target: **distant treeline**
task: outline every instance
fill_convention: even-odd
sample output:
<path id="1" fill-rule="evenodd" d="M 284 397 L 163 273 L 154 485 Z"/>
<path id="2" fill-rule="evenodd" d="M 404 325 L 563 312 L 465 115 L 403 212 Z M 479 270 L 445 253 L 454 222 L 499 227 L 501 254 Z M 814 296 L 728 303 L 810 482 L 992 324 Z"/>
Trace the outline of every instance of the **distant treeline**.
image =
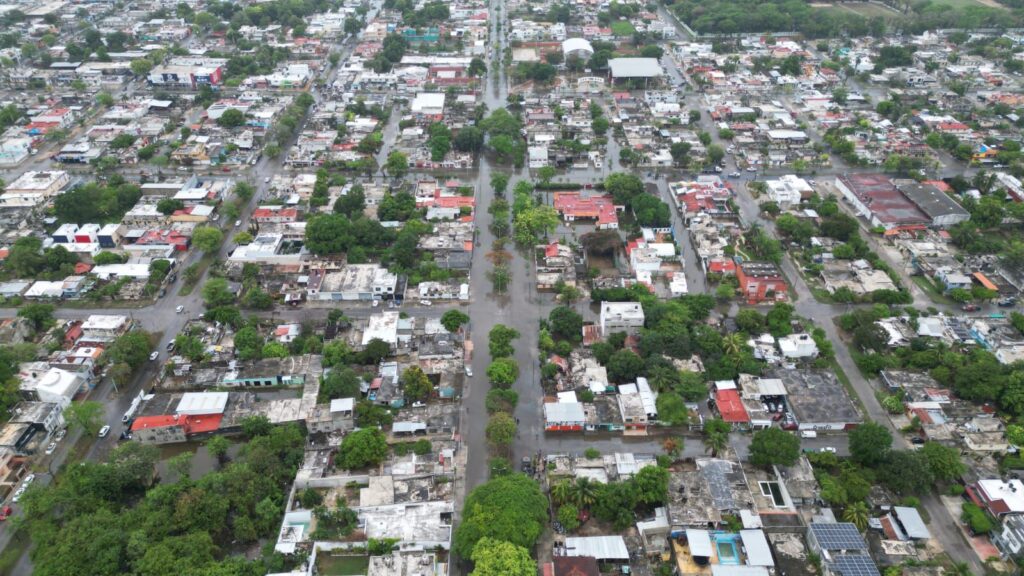
<path id="1" fill-rule="evenodd" d="M 852 12 L 814 7 L 801 0 L 678 0 L 668 6 L 697 33 L 741 33 L 795 31 L 812 38 L 871 35 L 879 37 L 892 32 L 919 33 L 928 30 L 956 28 L 1003 28 L 1019 26 L 1024 22 L 1024 0 L 1008 0 L 1001 3 L 1013 9 L 1003 9 L 978 6 L 958 9 L 929 0 L 900 4 L 901 12 L 894 11 L 892 17 L 866 17 Z"/>

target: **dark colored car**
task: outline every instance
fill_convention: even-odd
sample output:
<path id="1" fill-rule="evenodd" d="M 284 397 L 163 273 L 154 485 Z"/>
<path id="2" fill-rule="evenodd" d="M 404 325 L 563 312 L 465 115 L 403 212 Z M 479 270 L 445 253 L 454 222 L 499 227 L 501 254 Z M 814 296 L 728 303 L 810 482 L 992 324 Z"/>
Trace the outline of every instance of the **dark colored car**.
<path id="1" fill-rule="evenodd" d="M 962 310 L 966 312 L 975 312 L 981 310 L 980 306 L 976 304 L 965 304 L 962 306 Z"/>

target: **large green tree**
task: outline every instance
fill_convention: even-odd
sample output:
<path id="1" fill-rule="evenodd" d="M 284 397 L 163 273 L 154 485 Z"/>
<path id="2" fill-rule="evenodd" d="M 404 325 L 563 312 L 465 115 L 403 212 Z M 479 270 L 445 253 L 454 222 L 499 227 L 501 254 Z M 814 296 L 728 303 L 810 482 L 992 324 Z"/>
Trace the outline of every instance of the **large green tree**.
<path id="1" fill-rule="evenodd" d="M 500 388 L 508 388 L 512 386 L 518 377 L 519 371 L 518 365 L 512 358 L 497 358 L 486 368 L 486 374 L 491 383 Z"/>
<path id="2" fill-rule="evenodd" d="M 433 390 L 433 385 L 428 377 L 419 366 L 414 365 L 406 369 L 401 376 L 400 381 L 404 396 L 409 403 L 426 401 Z"/>
<path id="3" fill-rule="evenodd" d="M 192 236 L 192 244 L 199 250 L 205 253 L 210 253 L 216 251 L 220 246 L 223 240 L 223 234 L 220 229 L 210 226 L 202 226 L 195 229 Z"/>
<path id="4" fill-rule="evenodd" d="M 466 498 L 463 510 L 463 518 L 454 535 L 453 549 L 460 557 L 471 558 L 474 548 L 482 538 L 492 538 L 510 543 L 530 550 L 541 534 L 548 520 L 548 501 L 535 481 L 522 474 L 511 474 L 498 477 L 474 488 Z"/>
<path id="5" fill-rule="evenodd" d="M 147 361 L 152 348 L 149 336 L 145 331 L 134 330 L 117 337 L 104 353 L 105 358 L 113 363 L 126 363 L 134 369 L 137 369 Z"/>
<path id="6" fill-rule="evenodd" d="M 468 315 L 457 309 L 449 309 L 441 316 L 441 323 L 448 332 L 455 333 L 464 325 L 468 323 L 470 319 Z"/>
<path id="7" fill-rule="evenodd" d="M 54 305 L 41 303 L 31 303 L 22 305 L 17 312 L 18 317 L 26 319 L 31 325 L 34 331 L 38 332 L 47 328 L 54 323 L 53 313 L 55 309 Z"/>
<path id="8" fill-rule="evenodd" d="M 93 401 L 85 401 L 71 404 L 63 411 L 64 419 L 68 422 L 70 427 L 81 429 L 87 435 L 94 436 L 98 433 L 103 424 L 104 409 L 101 403 Z"/>
<path id="9" fill-rule="evenodd" d="M 525 548 L 509 542 L 490 538 L 481 538 L 473 549 L 471 558 L 474 563 L 474 569 L 471 576 L 534 576 L 538 573 L 536 563 L 531 557 L 529 551 Z"/>
<path id="10" fill-rule="evenodd" d="M 489 443 L 499 450 L 507 450 L 511 445 L 515 438 L 517 430 L 517 426 L 515 421 L 509 414 L 502 412 L 497 412 L 491 416 L 486 427 L 485 432 Z"/>
<path id="11" fill-rule="evenodd" d="M 359 469 L 378 464 L 384 460 L 388 453 L 388 447 L 386 438 L 381 430 L 374 428 L 364 428 L 351 433 L 344 438 L 337 454 L 336 461 L 339 467 L 350 470 Z"/>
<path id="12" fill-rule="evenodd" d="M 848 434 L 850 455 L 855 462 L 868 467 L 876 467 L 884 461 L 890 450 L 892 443 L 892 434 L 883 426 L 874 422 L 864 422 Z"/>
<path id="13" fill-rule="evenodd" d="M 563 339 L 572 342 L 577 342 L 582 340 L 582 336 L 583 320 L 581 315 L 573 309 L 566 306 L 560 306 L 553 309 L 549 315 L 548 321 L 552 335 L 557 339 Z"/>
<path id="14" fill-rule="evenodd" d="M 799 458 L 800 452 L 800 446 L 799 439 L 793 434 L 778 428 L 771 427 L 754 433 L 749 450 L 749 460 L 753 465 L 767 467 L 774 465 L 791 466 L 795 464 Z"/>

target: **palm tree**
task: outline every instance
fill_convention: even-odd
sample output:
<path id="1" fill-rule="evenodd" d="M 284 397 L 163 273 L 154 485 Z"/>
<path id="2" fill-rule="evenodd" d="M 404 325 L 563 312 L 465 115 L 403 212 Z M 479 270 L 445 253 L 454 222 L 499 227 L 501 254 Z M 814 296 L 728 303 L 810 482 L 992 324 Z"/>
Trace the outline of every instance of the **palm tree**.
<path id="1" fill-rule="evenodd" d="M 866 505 L 862 500 L 849 505 L 844 511 L 843 516 L 844 521 L 854 524 L 859 530 L 864 531 L 868 525 L 869 511 Z"/>
<path id="2" fill-rule="evenodd" d="M 555 502 L 560 505 L 567 502 L 572 498 L 573 492 L 573 487 L 571 482 L 567 480 L 562 480 L 551 487 L 551 495 Z"/>
<path id="3" fill-rule="evenodd" d="M 583 509 L 589 508 L 596 501 L 597 495 L 597 488 L 594 482 L 588 478 L 577 478 L 573 488 L 573 493 L 572 498 L 573 502 L 578 508 Z"/>
<path id="4" fill-rule="evenodd" d="M 704 436 L 703 440 L 705 447 L 705 451 L 710 453 L 716 457 L 720 452 L 724 451 L 728 443 L 728 438 L 727 434 L 717 432 L 713 432 Z"/>
<path id="5" fill-rule="evenodd" d="M 744 338 L 738 333 L 733 333 L 723 338 L 722 343 L 723 348 L 727 355 L 732 356 L 738 356 L 745 346 Z"/>

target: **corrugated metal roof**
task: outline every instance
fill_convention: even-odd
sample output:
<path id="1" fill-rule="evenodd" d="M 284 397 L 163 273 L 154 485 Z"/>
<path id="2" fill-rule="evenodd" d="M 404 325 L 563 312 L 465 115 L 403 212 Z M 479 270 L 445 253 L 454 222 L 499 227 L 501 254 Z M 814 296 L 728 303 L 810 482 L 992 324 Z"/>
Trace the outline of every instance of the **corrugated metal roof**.
<path id="1" fill-rule="evenodd" d="M 711 567 L 712 576 L 769 576 L 768 570 L 762 567 L 756 566 L 714 564 Z"/>
<path id="2" fill-rule="evenodd" d="M 635 78 L 658 77 L 662 76 L 664 72 L 661 66 L 656 58 L 616 58 L 608 60 L 608 64 L 613 77 L 618 78 Z"/>
<path id="3" fill-rule="evenodd" d="M 392 428 L 392 433 L 409 433 L 417 431 L 426 430 L 426 424 L 417 422 L 402 421 L 404 422 L 394 422 Z"/>
<path id="4" fill-rule="evenodd" d="M 550 423 L 563 423 L 567 422 L 576 423 L 583 423 L 585 420 L 585 415 L 581 404 L 577 402 L 559 402 L 557 403 L 548 403 L 544 404 L 545 420 Z"/>
<path id="5" fill-rule="evenodd" d="M 629 560 L 629 552 L 622 536 L 567 537 L 565 543 L 567 556 L 584 556 L 595 557 L 598 561 L 609 560 Z"/>
<path id="6" fill-rule="evenodd" d="M 698 557 L 705 557 L 709 558 L 713 555 L 713 551 L 710 534 L 707 530 L 697 529 L 687 529 L 686 534 L 687 542 L 690 549 L 691 556 Z"/>
<path id="7" fill-rule="evenodd" d="M 767 540 L 762 530 L 741 530 L 740 535 L 747 558 L 747 564 L 754 566 L 759 566 L 774 567 L 774 560 Z"/>
<path id="8" fill-rule="evenodd" d="M 892 509 L 895 515 L 907 536 L 913 539 L 929 539 L 931 536 L 929 531 L 919 513 L 915 508 L 897 506 Z"/>

